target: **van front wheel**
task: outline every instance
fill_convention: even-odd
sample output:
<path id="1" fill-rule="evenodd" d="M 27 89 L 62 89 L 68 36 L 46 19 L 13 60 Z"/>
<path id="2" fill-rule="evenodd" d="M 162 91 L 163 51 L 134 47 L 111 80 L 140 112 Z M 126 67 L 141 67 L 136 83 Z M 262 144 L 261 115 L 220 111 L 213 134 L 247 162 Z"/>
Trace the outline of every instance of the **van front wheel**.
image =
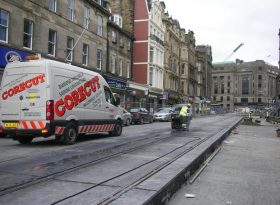
<path id="1" fill-rule="evenodd" d="M 23 137 L 18 137 L 17 140 L 22 144 L 27 144 L 32 143 L 30 142 L 34 139 L 33 138 L 32 136 L 21 136 Z"/>
<path id="2" fill-rule="evenodd" d="M 109 135 L 112 136 L 120 136 L 122 132 L 122 122 L 118 120 L 115 125 L 114 130 L 109 132 Z"/>
<path id="3" fill-rule="evenodd" d="M 63 144 L 67 145 L 71 145 L 75 143 L 78 135 L 77 130 L 77 128 L 75 124 L 71 122 L 71 123 L 68 124 L 65 129 L 63 135 Z"/>

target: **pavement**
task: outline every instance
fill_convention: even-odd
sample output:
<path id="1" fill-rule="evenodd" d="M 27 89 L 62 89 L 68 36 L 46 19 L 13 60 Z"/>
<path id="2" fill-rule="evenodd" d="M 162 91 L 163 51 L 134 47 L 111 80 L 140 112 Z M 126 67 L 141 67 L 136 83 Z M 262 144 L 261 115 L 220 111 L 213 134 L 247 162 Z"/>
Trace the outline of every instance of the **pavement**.
<path id="1" fill-rule="evenodd" d="M 259 126 L 239 125 L 236 130 L 223 141 L 220 151 L 215 156 L 206 166 L 197 178 L 183 186 L 172 197 L 166 205 L 200 205 L 204 204 L 215 205 L 280 205 L 280 137 L 276 137 L 276 131 L 280 126 L 268 123 L 263 119 L 259 118 Z"/>

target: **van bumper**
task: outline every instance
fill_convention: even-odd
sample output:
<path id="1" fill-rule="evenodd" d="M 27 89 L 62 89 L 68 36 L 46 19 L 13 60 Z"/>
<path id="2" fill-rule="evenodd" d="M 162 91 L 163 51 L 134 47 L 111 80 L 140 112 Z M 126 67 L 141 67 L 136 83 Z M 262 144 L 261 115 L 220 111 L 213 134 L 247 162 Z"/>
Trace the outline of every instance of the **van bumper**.
<path id="1" fill-rule="evenodd" d="M 46 124 L 46 125 L 45 129 L 3 129 L 2 132 L 3 134 L 11 136 L 12 138 L 16 140 L 18 136 L 24 136 L 43 137 L 48 137 L 54 134 L 54 130 L 53 126 L 50 126 L 50 124 Z M 41 131 L 45 130 L 44 131 L 44 132 Z"/>

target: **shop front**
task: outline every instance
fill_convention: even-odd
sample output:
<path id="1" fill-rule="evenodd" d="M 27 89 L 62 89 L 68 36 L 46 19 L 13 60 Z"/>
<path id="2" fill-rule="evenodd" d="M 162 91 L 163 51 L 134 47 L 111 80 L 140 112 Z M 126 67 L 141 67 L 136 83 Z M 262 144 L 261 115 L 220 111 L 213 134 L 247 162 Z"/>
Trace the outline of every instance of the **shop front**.
<path id="1" fill-rule="evenodd" d="M 132 81 L 128 81 L 128 88 L 126 97 L 126 101 L 124 107 L 129 110 L 130 108 L 135 107 L 143 107 L 147 109 L 149 108 L 148 103 L 148 85 L 140 84 Z"/>
<path id="2" fill-rule="evenodd" d="M 8 46 L 0 45 L 0 83 L 2 80 L 2 78 L 5 67 L 7 64 L 16 61 L 22 61 L 24 60 L 26 56 L 33 54 L 33 53 L 20 50 L 9 47 Z"/>
<path id="3" fill-rule="evenodd" d="M 155 112 L 156 109 L 162 107 L 163 107 L 163 103 L 162 99 L 163 95 L 163 91 L 162 90 L 157 88 L 149 87 L 148 96 L 147 103 L 148 101 L 148 110 L 151 112 Z"/>

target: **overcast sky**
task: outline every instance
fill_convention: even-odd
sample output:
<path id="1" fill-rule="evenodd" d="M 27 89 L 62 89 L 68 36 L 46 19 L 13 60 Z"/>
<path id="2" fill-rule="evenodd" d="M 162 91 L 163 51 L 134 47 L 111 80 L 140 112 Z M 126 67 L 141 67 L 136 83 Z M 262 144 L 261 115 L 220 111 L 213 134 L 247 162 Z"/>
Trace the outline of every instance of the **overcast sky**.
<path id="1" fill-rule="evenodd" d="M 181 27 L 194 32 L 196 40 L 196 45 L 210 45 L 212 49 L 213 62 L 224 61 L 233 51 L 239 44 L 244 43 L 239 50 L 234 53 L 228 60 L 235 61 L 236 58 L 247 61 L 263 60 L 273 65 L 278 66 L 279 50 L 279 39 L 278 35 L 280 26 L 280 0 L 163 0 L 166 6 L 166 10 L 173 18 L 178 20 Z"/>

